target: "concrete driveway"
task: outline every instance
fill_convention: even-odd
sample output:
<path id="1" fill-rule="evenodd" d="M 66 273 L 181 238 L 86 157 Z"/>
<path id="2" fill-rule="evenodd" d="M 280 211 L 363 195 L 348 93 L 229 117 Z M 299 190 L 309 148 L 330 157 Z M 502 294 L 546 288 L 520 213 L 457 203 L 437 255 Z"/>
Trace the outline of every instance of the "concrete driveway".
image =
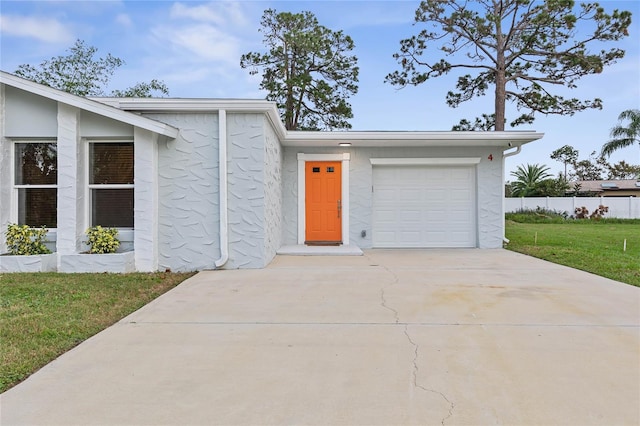
<path id="1" fill-rule="evenodd" d="M 495 424 L 516 425 L 638 425 L 640 421 L 640 289 L 504 250 L 438 250 L 388 251 L 370 250 L 361 257 L 277 257 L 267 269 L 203 272 L 61 357 L 0 397 L 2 426 L 23 424 L 250 425 L 465 425 Z"/>

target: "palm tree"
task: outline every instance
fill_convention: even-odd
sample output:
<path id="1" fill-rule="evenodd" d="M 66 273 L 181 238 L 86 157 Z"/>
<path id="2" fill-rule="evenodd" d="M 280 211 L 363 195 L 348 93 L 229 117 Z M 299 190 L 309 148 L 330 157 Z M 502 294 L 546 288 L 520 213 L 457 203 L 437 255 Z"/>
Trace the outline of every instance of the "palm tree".
<path id="1" fill-rule="evenodd" d="M 548 172 L 549 168 L 548 166 L 536 164 L 527 164 L 526 168 L 522 166 L 518 166 L 516 171 L 512 172 L 510 174 L 518 179 L 511 184 L 512 194 L 515 197 L 522 197 L 533 196 L 537 193 L 540 183 L 552 175 Z"/>
<path id="2" fill-rule="evenodd" d="M 612 128 L 610 135 L 612 139 L 604 144 L 601 152 L 601 156 L 606 157 L 610 156 L 615 151 L 622 148 L 630 146 L 636 143 L 640 144 L 640 109 L 630 109 L 622 112 L 619 116 L 619 124 Z M 630 120 L 629 126 L 625 127 L 620 123 L 624 120 Z"/>

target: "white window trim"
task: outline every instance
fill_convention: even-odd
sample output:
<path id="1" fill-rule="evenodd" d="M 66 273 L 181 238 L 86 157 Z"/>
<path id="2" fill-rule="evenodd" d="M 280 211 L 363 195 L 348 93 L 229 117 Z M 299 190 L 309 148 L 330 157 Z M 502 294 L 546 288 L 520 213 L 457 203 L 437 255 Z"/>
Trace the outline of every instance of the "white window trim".
<path id="1" fill-rule="evenodd" d="M 13 139 L 10 139 L 10 159 L 9 170 L 12 187 L 11 194 L 9 218 L 11 223 L 18 223 L 19 217 L 19 189 L 58 189 L 58 184 L 38 185 L 30 185 L 26 184 L 17 185 L 16 183 L 15 166 L 16 144 L 35 143 L 53 143 L 57 145 L 57 138 L 24 139 L 17 138 Z M 57 231 L 57 227 L 53 228 L 47 227 L 47 231 Z"/>
<path id="2" fill-rule="evenodd" d="M 458 166 L 479 164 L 482 158 L 478 157 L 473 157 L 457 158 L 448 157 L 444 158 L 371 158 L 370 161 L 372 165 L 422 165 L 445 166 Z"/>
<path id="3" fill-rule="evenodd" d="M 135 184 L 89 184 L 91 176 L 91 153 L 90 144 L 95 143 L 131 143 L 134 147 L 134 168 L 135 166 L 135 145 L 134 140 L 130 139 L 85 139 L 84 141 L 87 145 L 84 154 L 85 158 L 84 160 L 86 165 L 85 170 L 85 180 L 86 184 L 84 194 L 85 204 L 84 209 L 85 215 L 84 220 L 85 226 L 82 228 L 88 228 L 89 226 L 93 226 L 91 222 L 91 204 L 92 189 L 135 189 Z M 133 231 L 135 227 L 118 227 L 117 230 L 128 231 Z"/>
<path id="4" fill-rule="evenodd" d="M 341 183 L 342 201 L 342 241 L 343 245 L 349 245 L 349 239 L 350 198 L 349 189 L 349 175 L 350 153 L 332 154 L 311 154 L 297 153 L 298 167 L 298 236 L 297 240 L 299 245 L 303 245 L 305 240 L 306 226 L 306 205 L 305 201 L 306 197 L 306 179 L 305 166 L 307 161 L 342 161 Z"/>

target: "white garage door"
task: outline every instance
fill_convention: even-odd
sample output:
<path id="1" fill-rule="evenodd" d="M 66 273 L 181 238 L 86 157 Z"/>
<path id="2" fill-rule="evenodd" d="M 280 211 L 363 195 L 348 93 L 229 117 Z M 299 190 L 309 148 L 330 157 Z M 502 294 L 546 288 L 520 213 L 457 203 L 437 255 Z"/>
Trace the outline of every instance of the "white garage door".
<path id="1" fill-rule="evenodd" d="M 419 166 L 395 165 L 391 166 L 374 166 L 373 173 L 373 247 L 411 248 L 416 247 L 476 247 L 475 194 L 475 168 L 466 166 L 455 167 Z"/>

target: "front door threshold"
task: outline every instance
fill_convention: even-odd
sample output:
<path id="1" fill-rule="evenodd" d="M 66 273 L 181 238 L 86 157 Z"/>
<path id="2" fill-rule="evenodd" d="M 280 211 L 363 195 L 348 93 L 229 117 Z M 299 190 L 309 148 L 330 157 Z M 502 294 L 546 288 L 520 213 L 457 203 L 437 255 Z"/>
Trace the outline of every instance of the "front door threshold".
<path id="1" fill-rule="evenodd" d="M 305 245 L 310 246 L 337 246 L 342 245 L 342 241 L 305 241 Z"/>
<path id="2" fill-rule="evenodd" d="M 286 245 L 277 250 L 277 255 L 308 256 L 362 256 L 363 254 L 362 250 L 358 247 L 354 245 L 334 245 L 330 246 L 324 245 Z"/>

